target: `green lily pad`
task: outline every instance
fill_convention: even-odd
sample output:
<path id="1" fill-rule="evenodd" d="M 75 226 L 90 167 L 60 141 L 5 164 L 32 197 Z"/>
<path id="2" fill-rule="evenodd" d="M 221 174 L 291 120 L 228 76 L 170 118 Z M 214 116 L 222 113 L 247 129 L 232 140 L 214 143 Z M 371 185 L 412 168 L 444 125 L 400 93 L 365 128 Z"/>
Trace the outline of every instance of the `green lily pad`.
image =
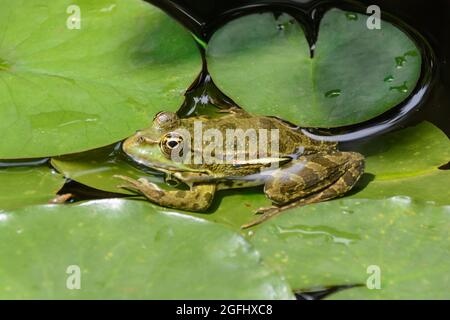
<path id="1" fill-rule="evenodd" d="M 115 175 L 125 175 L 134 179 L 138 179 L 144 177 L 153 182 L 161 184 L 161 187 L 165 185 L 160 177 L 150 175 L 143 171 L 136 168 L 119 156 L 112 145 L 106 147 L 77 154 L 53 158 L 51 160 L 52 166 L 60 172 L 67 178 L 71 179 L 80 183 L 99 190 L 115 193 L 130 194 L 134 193 L 118 187 L 123 182 L 113 176 Z"/>
<path id="2" fill-rule="evenodd" d="M 190 34 L 158 8 L 139 0 L 81 0 L 77 1 L 63 0 L 48 1 L 36 0 L 32 2 L 0 0 L 0 94 L 2 98 L 0 104 L 0 133 L 5 142 L 0 145 L 0 159 L 40 157 L 78 152 L 107 145 L 131 135 L 135 130 L 148 126 L 154 114 L 161 110 L 176 110 L 182 103 L 184 93 L 201 69 L 201 58 L 197 47 Z M 67 15 L 66 11 L 73 3 L 78 6 L 81 16 L 80 29 L 67 28 L 67 19 L 78 19 L 72 13 Z"/>
<path id="3" fill-rule="evenodd" d="M 315 127 L 335 127 L 354 124 L 373 118 L 392 108 L 408 97 L 416 85 L 421 73 L 421 53 L 413 41 L 397 27 L 383 20 L 381 30 L 371 30 L 366 27 L 367 16 L 355 13 L 350 13 L 337 9 L 332 9 L 325 14 L 321 23 L 313 59 L 310 55 L 310 48 L 301 26 L 291 16 L 284 14 L 278 17 L 271 13 L 253 14 L 232 20 L 213 35 L 207 49 L 208 68 L 217 86 L 240 105 L 250 112 L 267 115 L 276 115 L 302 126 Z"/>
<path id="4" fill-rule="evenodd" d="M 340 292 L 336 297 L 346 297 L 396 299 L 450 299 L 448 268 L 450 261 L 450 206 L 443 207 L 414 203 L 407 197 L 397 197 L 386 200 L 359 200 L 353 199 L 332 201 L 299 208 L 265 223 L 248 238 L 262 254 L 267 263 L 284 274 L 293 288 L 303 289 L 315 287 L 349 284 L 361 284 L 367 287 Z M 377 286 L 376 276 L 379 270 L 380 290 Z"/>
<path id="5" fill-rule="evenodd" d="M 260 256 L 244 238 L 223 226 L 177 213 L 156 213 L 147 203 L 125 200 L 114 199 L 89 202 L 73 206 L 52 205 L 31 207 L 0 215 L 0 274 L 1 282 L 0 298 L 17 299 L 119 299 L 288 299 L 292 298 L 291 290 L 282 277 L 262 264 Z M 80 270 L 80 290 L 70 290 L 66 286 L 69 276 L 74 275 L 74 269 L 67 270 L 71 266 Z M 77 284 L 72 277 L 68 284 Z"/>
<path id="6" fill-rule="evenodd" d="M 409 196 L 417 200 L 430 201 L 440 204 L 450 204 L 450 188 L 444 186 L 450 185 L 450 170 L 439 170 L 440 166 L 448 162 L 450 158 L 450 140 L 443 132 L 430 123 L 424 122 L 416 126 L 392 133 L 359 146 L 356 149 L 367 157 L 366 166 L 366 172 L 374 175 L 374 179 L 366 186 L 368 176 L 364 177 L 359 185 L 355 186 L 355 194 L 351 197 L 358 198 L 381 199 L 399 195 Z"/>
<path id="7" fill-rule="evenodd" d="M 65 184 L 65 179 L 49 167 L 44 166 L 38 167 L 27 167 L 5 168 L 0 168 L 0 210 L 10 210 L 29 205 L 41 204 L 45 204 L 55 197 L 57 192 Z"/>

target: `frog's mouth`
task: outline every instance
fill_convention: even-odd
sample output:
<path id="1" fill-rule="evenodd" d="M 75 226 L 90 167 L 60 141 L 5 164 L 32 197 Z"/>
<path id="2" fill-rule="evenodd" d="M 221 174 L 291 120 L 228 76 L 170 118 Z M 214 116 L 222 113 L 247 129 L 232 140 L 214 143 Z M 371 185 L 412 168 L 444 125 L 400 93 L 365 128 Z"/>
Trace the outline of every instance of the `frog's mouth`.
<path id="1" fill-rule="evenodd" d="M 203 170 L 197 170 L 189 167 L 182 163 L 176 163 L 176 166 L 172 163 L 166 163 L 159 161 L 149 161 L 143 158 L 134 156 L 127 153 L 127 157 L 142 168 L 145 168 L 146 170 L 157 171 L 155 172 L 163 173 L 167 175 L 171 175 L 175 172 L 202 172 L 200 173 L 206 172 Z"/>

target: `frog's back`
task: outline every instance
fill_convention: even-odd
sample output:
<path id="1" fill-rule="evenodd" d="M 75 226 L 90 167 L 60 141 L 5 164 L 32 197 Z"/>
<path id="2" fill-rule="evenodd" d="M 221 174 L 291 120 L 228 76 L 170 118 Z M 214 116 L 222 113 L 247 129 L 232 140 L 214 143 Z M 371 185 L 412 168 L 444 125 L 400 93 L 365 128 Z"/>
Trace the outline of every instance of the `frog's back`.
<path id="1" fill-rule="evenodd" d="M 237 138 L 242 138 L 244 135 L 249 136 L 249 130 L 253 131 L 256 135 L 259 143 L 266 137 L 267 145 L 268 150 L 273 150 L 271 143 L 272 137 L 278 144 L 278 155 L 290 155 L 295 154 L 302 150 L 305 154 L 317 152 L 323 150 L 336 149 L 336 143 L 314 140 L 305 135 L 296 127 L 276 117 L 257 116 L 244 112 L 226 114 L 220 117 L 214 118 L 204 118 L 198 117 L 183 119 L 182 126 L 190 132 L 194 133 L 194 124 L 197 120 L 197 127 L 201 121 L 201 128 L 203 132 L 212 129 L 217 130 L 222 134 L 224 139 L 226 139 L 227 132 L 234 133 Z M 209 142 L 203 141 L 204 145 Z"/>

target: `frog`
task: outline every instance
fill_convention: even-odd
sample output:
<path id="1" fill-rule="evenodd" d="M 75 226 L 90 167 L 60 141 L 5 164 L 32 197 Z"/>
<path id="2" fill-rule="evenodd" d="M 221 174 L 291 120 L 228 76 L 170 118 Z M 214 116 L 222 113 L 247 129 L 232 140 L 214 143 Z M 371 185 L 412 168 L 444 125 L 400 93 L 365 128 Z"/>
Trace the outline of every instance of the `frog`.
<path id="1" fill-rule="evenodd" d="M 144 196 L 150 201 L 160 206 L 196 212 L 204 212 L 209 210 L 216 194 L 222 190 L 255 187 L 262 187 L 262 191 L 271 202 L 270 206 L 259 208 L 255 212 L 259 217 L 241 227 L 245 229 L 255 226 L 291 208 L 326 201 L 343 196 L 353 188 L 364 172 L 365 159 L 361 153 L 349 151 L 339 151 L 338 143 L 311 138 L 296 126 L 282 119 L 275 117 L 255 115 L 238 108 L 232 108 L 221 112 L 220 116 L 215 117 L 200 115 L 181 117 L 176 113 L 164 111 L 157 113 L 149 127 L 138 131 L 122 142 L 122 150 L 133 162 L 162 174 L 169 188 L 163 188 L 145 178 L 135 179 L 120 175 L 114 176 L 124 182 L 118 186 Z M 229 144 L 230 148 L 214 149 L 212 160 L 204 161 L 202 154 L 213 139 L 205 141 L 195 142 L 196 125 L 206 131 L 211 128 L 220 135 L 229 132 L 240 132 L 236 137 L 250 129 L 277 132 L 278 148 L 270 148 L 272 152 L 258 153 L 256 157 L 249 157 L 252 142 L 248 139 L 241 140 L 235 139 Z M 196 156 L 200 161 L 192 161 Z"/>

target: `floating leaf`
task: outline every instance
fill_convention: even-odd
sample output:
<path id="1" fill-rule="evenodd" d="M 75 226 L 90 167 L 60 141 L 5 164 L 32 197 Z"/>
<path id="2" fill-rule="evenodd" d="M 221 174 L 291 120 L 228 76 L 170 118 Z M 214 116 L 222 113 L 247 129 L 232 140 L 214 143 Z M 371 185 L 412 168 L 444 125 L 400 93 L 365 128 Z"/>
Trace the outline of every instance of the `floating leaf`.
<path id="1" fill-rule="evenodd" d="M 113 176 L 115 175 L 125 175 L 132 178 L 137 179 L 144 177 L 153 182 L 158 183 L 163 182 L 160 177 L 150 175 L 143 171 L 136 168 L 118 154 L 113 146 L 106 147 L 77 154 L 64 156 L 51 159 L 51 164 L 67 178 L 71 179 L 80 183 L 99 190 L 115 193 L 134 194 L 126 190 L 118 187 L 123 182 Z"/>
<path id="2" fill-rule="evenodd" d="M 161 110 L 176 110 L 183 102 L 183 94 L 201 69 L 201 57 L 194 41 L 188 32 L 157 8 L 139 0 L 81 0 L 77 1 L 61 0 L 48 1 L 40 0 L 28 1 L 20 0 L 16 1 L 0 0 L 0 97 L 0 134 L 5 142 L 0 145 L 0 158 L 25 158 L 57 155 L 78 152 L 110 144 L 131 135 L 136 130 L 147 126 L 155 113 Z M 80 20 L 80 29 L 70 22 Z M 74 4 L 78 6 L 80 17 L 73 8 Z"/>
<path id="3" fill-rule="evenodd" d="M 375 117 L 392 108 L 408 97 L 415 87 L 421 72 L 421 54 L 414 42 L 404 33 L 389 22 L 383 21 L 381 30 L 369 30 L 366 25 L 366 16 L 351 12 L 352 18 L 348 18 L 348 13 L 337 9 L 332 9 L 325 14 L 321 22 L 313 59 L 310 55 L 310 48 L 301 27 L 291 16 L 284 14 L 278 17 L 271 13 L 253 14 L 233 20 L 220 29 L 212 36 L 207 49 L 208 68 L 216 84 L 239 105 L 251 112 L 267 115 L 276 115 L 302 126 L 323 127 L 334 127 L 355 124 Z"/>
<path id="4" fill-rule="evenodd" d="M 289 299 L 293 296 L 289 287 L 281 277 L 261 263 L 260 256 L 243 237 L 222 226 L 191 217 L 174 213 L 157 213 L 146 203 L 134 201 L 113 199 L 85 203 L 73 206 L 56 205 L 31 207 L 0 215 L 0 279 L 0 298 L 15 299 L 145 299 Z M 75 276 L 78 267 L 81 275 L 79 290 L 71 290 L 65 285 L 76 283 L 70 276 Z"/>
<path id="5" fill-rule="evenodd" d="M 55 197 L 58 190 L 63 186 L 65 179 L 60 175 L 56 173 L 50 167 L 44 166 L 39 167 L 27 167 L 5 168 L 0 168 L 0 210 L 8 210 L 30 205 L 41 204 L 45 204 Z"/>
<path id="6" fill-rule="evenodd" d="M 355 189 L 356 193 L 351 197 L 360 198 L 380 199 L 400 195 L 408 196 L 417 200 L 432 201 L 438 204 L 450 204 L 450 188 L 445 186 L 450 186 L 450 171 L 438 170 L 440 166 L 448 162 L 450 158 L 450 141 L 446 135 L 432 124 L 425 122 L 415 126 L 379 137 L 358 147 L 358 151 L 367 156 L 366 167 L 366 172 L 374 175 L 373 181 L 367 181 L 369 176 L 364 177 L 359 185 Z"/>
<path id="7" fill-rule="evenodd" d="M 335 297 L 399 299 L 450 299 L 448 269 L 450 261 L 450 206 L 443 207 L 413 203 L 408 197 L 397 197 L 386 200 L 361 200 L 351 199 L 331 201 L 295 209 L 261 225 L 250 238 L 255 247 L 260 251 L 269 265 L 284 273 L 293 288 L 304 289 L 322 286 L 353 284 L 369 285 L 373 290 L 362 288 L 343 291 Z M 378 274 L 381 289 L 376 291 Z"/>

